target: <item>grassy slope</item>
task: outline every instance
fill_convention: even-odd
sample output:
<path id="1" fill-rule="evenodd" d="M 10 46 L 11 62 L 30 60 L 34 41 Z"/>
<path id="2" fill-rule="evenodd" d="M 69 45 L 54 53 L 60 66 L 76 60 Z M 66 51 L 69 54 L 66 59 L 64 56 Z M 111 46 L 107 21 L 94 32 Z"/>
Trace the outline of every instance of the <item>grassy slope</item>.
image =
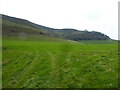
<path id="1" fill-rule="evenodd" d="M 82 41 L 83 40 L 79 41 L 80 43 L 89 44 L 118 44 L 118 41 L 116 40 L 92 40 L 86 41 L 88 40 L 84 41 L 86 40 Z"/>
<path id="2" fill-rule="evenodd" d="M 117 44 L 98 44 L 90 45 L 74 43 L 70 43 L 61 41 L 57 42 L 53 40 L 53 42 L 50 42 L 50 39 L 44 41 L 44 42 L 40 40 L 36 41 L 29 39 L 31 40 L 22 40 L 12 39 L 3 38 L 3 88 L 13 87 L 16 88 L 33 88 L 37 87 L 42 88 L 42 87 L 47 88 L 55 87 L 62 88 L 102 88 L 102 87 L 106 88 L 113 87 L 117 87 L 118 83 L 117 84 L 118 78 L 117 80 L 118 75 L 117 70 L 118 65 L 117 48 L 118 50 Z"/>
<path id="3" fill-rule="evenodd" d="M 30 22 L 26 20 L 17 18 L 11 17 L 4 15 L 1 17 L 3 18 L 2 22 L 3 32 L 2 34 L 7 35 L 19 35 L 20 33 L 24 33 L 28 35 L 41 35 L 53 37 L 65 38 L 66 39 L 78 41 L 79 40 L 108 40 L 111 39 L 107 36 L 99 32 L 91 31 L 93 32 L 85 31 L 79 31 L 75 29 L 57 29 L 49 28 L 44 26 L 38 25 L 34 23 Z"/>
<path id="4" fill-rule="evenodd" d="M 45 32 L 43 30 L 37 29 L 33 27 L 22 24 L 18 24 L 13 22 L 11 22 L 7 20 L 4 20 L 3 18 L 3 24 L 2 22 L 3 26 L 4 31 L 3 29 L 3 34 L 9 35 L 10 33 L 10 36 L 12 32 L 13 35 L 17 35 L 15 34 L 23 32 L 25 33 L 30 34 L 39 34 L 41 32 Z M 13 31 L 11 31 L 11 30 L 12 30 Z"/>
<path id="5" fill-rule="evenodd" d="M 4 35 L 3 37 L 3 41 L 6 40 L 12 40 L 25 41 L 34 41 L 47 42 L 70 42 L 68 41 L 63 39 L 51 37 L 47 36 L 39 35 L 22 35 L 12 36 L 8 36 Z"/>

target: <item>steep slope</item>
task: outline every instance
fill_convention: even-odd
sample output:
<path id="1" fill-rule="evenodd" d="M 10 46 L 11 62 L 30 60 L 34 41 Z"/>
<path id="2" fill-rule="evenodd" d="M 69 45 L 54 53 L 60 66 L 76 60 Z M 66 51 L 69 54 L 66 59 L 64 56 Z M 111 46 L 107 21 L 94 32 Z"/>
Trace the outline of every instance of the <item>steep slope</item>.
<path id="1" fill-rule="evenodd" d="M 3 35 L 17 35 L 22 33 L 30 35 L 41 35 L 48 36 L 57 37 L 58 35 L 51 31 L 49 33 L 46 28 L 45 30 L 45 27 L 35 24 L 26 20 L 21 19 L 7 16 L 6 15 L 2 15 L 2 20 L 4 21 L 2 21 Z"/>
<path id="2" fill-rule="evenodd" d="M 81 31 L 74 29 L 55 29 L 39 25 L 36 24 L 23 19 L 21 19 L 17 18 L 4 15 L 2 15 L 3 21 L 2 25 L 3 27 L 3 35 L 16 35 L 14 36 L 18 35 L 22 33 L 22 34 L 35 35 L 40 35 L 54 37 L 66 39 L 78 41 L 81 40 L 106 40 L 111 39 L 108 36 L 103 34 L 99 32 L 91 31 L 93 32 L 85 31 Z"/>

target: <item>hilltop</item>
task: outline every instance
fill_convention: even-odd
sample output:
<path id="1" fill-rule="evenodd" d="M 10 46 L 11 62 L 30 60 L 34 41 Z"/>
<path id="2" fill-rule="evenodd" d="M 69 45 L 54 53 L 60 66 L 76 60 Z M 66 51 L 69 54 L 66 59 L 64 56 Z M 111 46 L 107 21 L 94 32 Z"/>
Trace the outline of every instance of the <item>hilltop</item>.
<path id="1" fill-rule="evenodd" d="M 15 36 L 20 34 L 25 35 L 37 35 L 50 37 L 59 38 L 70 40 L 78 41 L 83 40 L 109 40 L 110 38 L 110 37 L 106 35 L 101 33 L 102 32 L 90 31 L 92 32 L 85 30 L 85 31 L 73 29 L 66 28 L 64 29 L 57 29 L 51 28 L 44 26 L 33 23 L 27 20 L 22 19 L 8 16 L 6 15 L 2 15 L 2 18 L 3 22 L 2 20 L 3 24 L 2 22 L 3 32 L 2 30 L 3 35 L 10 35 Z"/>

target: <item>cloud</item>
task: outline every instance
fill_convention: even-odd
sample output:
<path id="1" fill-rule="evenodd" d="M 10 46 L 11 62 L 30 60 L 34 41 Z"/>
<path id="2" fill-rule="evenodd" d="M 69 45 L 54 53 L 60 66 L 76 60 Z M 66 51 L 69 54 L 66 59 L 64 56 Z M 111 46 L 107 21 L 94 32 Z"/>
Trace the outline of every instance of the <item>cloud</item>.
<path id="1" fill-rule="evenodd" d="M 108 35 L 112 38 L 114 39 L 118 39 L 118 31 L 117 27 L 118 27 L 117 23 L 118 17 L 118 1 L 120 0 L 1 0 L 1 3 L 0 10 L 2 14 L 6 14 L 12 16 L 14 16 L 20 18 L 26 19 L 38 24 L 54 28 L 73 28 L 81 30 L 83 30 L 85 29 L 98 31 Z"/>

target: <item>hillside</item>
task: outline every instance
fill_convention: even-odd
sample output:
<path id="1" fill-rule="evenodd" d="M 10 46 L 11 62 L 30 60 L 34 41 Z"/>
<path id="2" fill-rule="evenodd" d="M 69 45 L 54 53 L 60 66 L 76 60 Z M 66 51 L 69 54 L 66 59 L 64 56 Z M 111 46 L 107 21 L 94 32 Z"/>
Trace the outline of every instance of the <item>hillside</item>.
<path id="1" fill-rule="evenodd" d="M 1 57 L 2 69 L 2 82 L 0 87 L 4 89 L 11 88 L 21 88 L 25 89 L 30 88 L 37 88 L 35 89 L 44 88 L 118 88 L 118 54 L 120 53 L 118 50 L 118 41 L 113 40 L 109 40 L 110 38 L 102 33 L 93 31 L 94 32 L 84 31 L 79 31 L 75 29 L 54 29 L 35 24 L 26 20 L 21 19 L 7 16 L 3 15 L 3 28 L 2 43 L 1 41 L 2 47 Z M 96 39 L 98 40 L 93 40 Z"/>
<path id="2" fill-rule="evenodd" d="M 86 31 L 82 31 L 74 29 L 68 29 L 70 28 L 64 29 L 55 29 L 47 27 L 40 25 L 38 25 L 29 21 L 22 19 L 17 18 L 4 15 L 2 15 L 3 21 L 2 25 L 3 29 L 3 35 L 11 35 L 16 36 L 17 34 L 17 36 L 22 34 L 23 35 L 39 35 L 44 36 L 55 37 L 69 40 L 73 40 L 77 41 L 84 40 L 108 40 L 110 39 L 109 36 L 103 34 L 99 32 L 93 31 L 92 32 Z"/>

